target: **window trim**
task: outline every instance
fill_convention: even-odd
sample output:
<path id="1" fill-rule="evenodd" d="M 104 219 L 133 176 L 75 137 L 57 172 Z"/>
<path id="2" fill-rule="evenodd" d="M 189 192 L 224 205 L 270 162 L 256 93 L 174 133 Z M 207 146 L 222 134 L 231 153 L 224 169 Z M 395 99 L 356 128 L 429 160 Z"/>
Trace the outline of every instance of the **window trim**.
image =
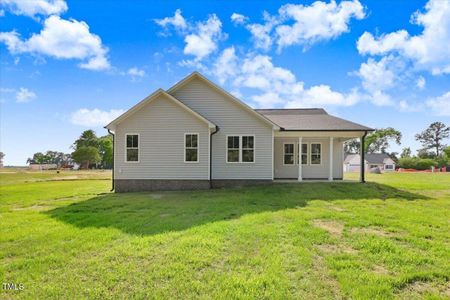
<path id="1" fill-rule="evenodd" d="M 254 164 L 256 161 L 256 139 L 254 134 L 227 134 L 225 138 L 225 142 L 226 160 L 225 159 L 226 164 Z M 229 162 L 228 159 L 228 137 L 237 137 L 235 136 L 239 137 L 239 149 L 238 147 L 239 153 L 239 160 L 235 162 Z M 246 162 L 242 161 L 243 146 L 242 141 L 244 136 L 249 138 L 249 136 L 253 137 L 253 161 L 250 162 Z"/>
<path id="2" fill-rule="evenodd" d="M 296 165 L 295 158 L 295 142 L 283 142 L 283 155 L 282 159 L 283 163 L 283 166 L 294 166 Z M 285 149 L 285 145 L 293 145 L 293 154 L 292 152 L 293 159 L 293 163 L 291 164 L 286 164 L 285 161 L 285 154 L 286 156 Z"/>
<path id="3" fill-rule="evenodd" d="M 322 142 L 310 142 L 309 155 L 309 166 L 321 166 L 323 165 L 323 161 L 322 156 L 323 158 L 323 146 Z M 312 145 L 314 144 L 319 144 L 320 146 L 320 164 L 313 164 L 312 161 L 312 156 L 313 154 L 312 149 Z"/>
<path id="4" fill-rule="evenodd" d="M 125 133 L 125 138 L 124 149 L 125 147 L 124 156 L 124 162 L 127 163 L 139 163 L 140 161 L 140 152 L 141 146 L 140 148 L 141 141 L 140 134 L 138 133 Z M 128 151 L 127 142 L 127 136 L 129 135 L 137 135 L 138 137 L 138 148 L 137 146 L 138 152 L 138 160 L 136 161 L 128 161 L 127 158 L 127 149 Z M 129 148 L 132 149 L 136 149 L 134 148 Z"/>
<path id="5" fill-rule="evenodd" d="M 384 167 L 384 169 L 389 170 L 394 170 L 394 164 L 385 164 Z M 390 166 L 389 167 L 389 168 L 386 167 Z"/>
<path id="6" fill-rule="evenodd" d="M 199 151 L 200 138 L 199 133 L 195 132 L 186 132 L 188 133 L 184 133 L 184 147 L 183 145 L 184 153 L 184 163 L 190 164 L 194 163 L 195 164 L 200 162 Z M 197 160 L 195 161 L 186 161 L 186 136 L 188 135 L 197 135 Z M 192 146 L 191 148 L 193 148 Z"/>

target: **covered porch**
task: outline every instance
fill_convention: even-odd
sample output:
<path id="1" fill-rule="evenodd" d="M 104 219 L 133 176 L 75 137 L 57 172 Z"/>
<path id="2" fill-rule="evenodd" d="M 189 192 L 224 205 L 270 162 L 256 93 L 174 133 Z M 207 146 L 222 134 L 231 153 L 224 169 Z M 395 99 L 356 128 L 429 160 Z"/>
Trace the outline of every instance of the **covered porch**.
<path id="1" fill-rule="evenodd" d="M 277 182 L 296 181 L 300 182 L 305 181 L 325 181 L 343 180 L 344 176 L 343 169 L 344 154 L 343 145 L 345 141 L 356 138 L 360 139 L 362 145 L 364 145 L 365 131 L 315 131 L 283 130 L 275 133 L 274 138 L 274 180 Z M 365 182 L 364 170 L 360 169 L 360 182 Z M 361 149 L 361 157 L 364 161 L 364 149 Z"/>

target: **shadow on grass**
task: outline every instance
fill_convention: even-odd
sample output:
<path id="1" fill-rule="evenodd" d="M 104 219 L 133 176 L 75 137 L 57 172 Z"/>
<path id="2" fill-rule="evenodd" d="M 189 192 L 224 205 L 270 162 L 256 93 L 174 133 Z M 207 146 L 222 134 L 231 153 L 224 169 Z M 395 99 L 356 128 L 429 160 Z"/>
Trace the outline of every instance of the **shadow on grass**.
<path id="1" fill-rule="evenodd" d="M 303 183 L 301 184 L 274 184 L 269 186 L 251 187 L 235 189 L 220 189 L 203 191 L 181 192 L 158 192 L 111 194 L 103 195 L 44 212 L 54 218 L 80 228 L 91 227 L 110 227 L 119 229 L 127 233 L 139 235 L 150 235 L 172 231 L 179 231 L 204 224 L 224 220 L 235 219 L 246 214 L 283 210 L 287 208 L 304 207 L 310 200 L 321 200 L 330 201 L 339 200 L 382 199 L 395 198 L 408 200 L 429 199 L 425 196 L 404 191 L 385 185 L 374 183 L 361 184 L 355 183 Z"/>

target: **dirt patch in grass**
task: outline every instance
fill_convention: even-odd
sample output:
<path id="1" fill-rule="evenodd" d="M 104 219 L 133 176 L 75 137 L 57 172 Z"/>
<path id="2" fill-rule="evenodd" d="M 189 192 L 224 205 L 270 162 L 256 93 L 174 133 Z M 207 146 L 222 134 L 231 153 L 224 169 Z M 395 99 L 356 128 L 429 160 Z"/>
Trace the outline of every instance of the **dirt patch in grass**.
<path id="1" fill-rule="evenodd" d="M 151 198 L 154 199 L 159 199 L 163 198 L 163 195 L 161 194 L 151 194 Z"/>
<path id="2" fill-rule="evenodd" d="M 351 228 L 350 233 L 355 234 L 361 234 L 374 235 L 378 236 L 383 237 L 393 236 L 395 234 L 386 231 L 380 228 L 374 227 L 357 228 L 355 227 L 356 228 Z"/>
<path id="3" fill-rule="evenodd" d="M 349 246 L 341 244 L 342 245 L 326 244 L 319 244 L 321 245 L 316 245 L 317 249 L 322 252 L 327 253 L 337 254 L 341 253 L 352 254 L 356 254 L 359 252 L 356 250 Z"/>
<path id="4" fill-rule="evenodd" d="M 382 275 L 386 275 L 390 274 L 389 270 L 387 269 L 383 266 L 379 265 L 375 265 L 374 267 L 373 265 L 372 271 L 377 274 Z"/>
<path id="5" fill-rule="evenodd" d="M 325 262 L 323 257 L 319 256 L 315 256 L 314 258 L 313 256 L 313 269 L 315 274 L 317 274 L 318 278 L 321 282 L 326 284 L 328 286 L 329 290 L 333 295 L 333 299 L 343 299 L 341 292 L 340 286 L 337 280 L 329 274 L 329 270 Z"/>
<path id="6" fill-rule="evenodd" d="M 313 224 L 317 227 L 327 231 L 329 234 L 335 237 L 340 237 L 342 234 L 344 227 L 344 225 L 336 221 L 331 220 L 327 220 L 315 219 L 317 220 L 313 220 Z"/>
<path id="7" fill-rule="evenodd" d="M 408 285 L 399 291 L 398 295 L 400 299 L 409 299 L 420 298 L 428 294 L 437 295 L 441 297 L 450 298 L 450 281 L 443 284 L 439 284 L 428 282 L 417 281 Z"/>
<path id="8" fill-rule="evenodd" d="M 330 206 L 330 209 L 338 212 L 343 212 L 348 211 L 344 209 L 336 206 Z"/>
<path id="9" fill-rule="evenodd" d="M 50 209 L 54 207 L 55 206 L 39 205 L 31 205 L 33 206 L 23 207 L 14 207 L 13 206 L 12 211 L 22 211 L 26 210 L 41 211 Z"/>

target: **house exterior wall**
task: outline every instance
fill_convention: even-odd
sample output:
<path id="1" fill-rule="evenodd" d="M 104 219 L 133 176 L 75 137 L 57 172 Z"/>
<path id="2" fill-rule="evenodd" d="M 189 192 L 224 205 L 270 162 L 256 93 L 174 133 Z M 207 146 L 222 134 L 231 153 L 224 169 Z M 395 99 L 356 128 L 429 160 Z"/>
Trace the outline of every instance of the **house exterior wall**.
<path id="1" fill-rule="evenodd" d="M 329 173 L 329 138 L 304 138 L 301 139 L 303 144 L 308 144 L 308 164 L 302 166 L 302 178 L 307 179 L 328 179 Z M 275 137 L 274 154 L 274 175 L 275 179 L 287 179 L 298 178 L 298 170 L 299 166 L 296 162 L 294 165 L 284 165 L 284 143 L 295 143 L 295 151 L 294 156 L 297 157 L 298 153 L 298 138 L 284 137 Z M 338 138 L 334 138 L 333 145 L 333 178 L 339 179 L 343 179 L 343 143 Z M 322 143 L 321 164 L 319 165 L 312 165 L 309 163 L 310 157 L 310 143 Z"/>
<path id="2" fill-rule="evenodd" d="M 210 86 L 196 77 L 173 92 L 172 95 L 179 100 L 215 124 L 219 126 L 219 131 L 212 136 L 212 179 L 248 179 L 259 180 L 272 179 L 273 174 L 272 169 L 272 159 L 273 153 L 272 149 L 273 135 L 273 130 L 271 125 L 263 121 L 236 103 L 223 93 Z M 253 163 L 227 163 L 226 146 L 227 135 L 254 135 L 255 153 Z"/>
<path id="3" fill-rule="evenodd" d="M 114 176 L 120 186 L 120 180 L 150 179 L 155 180 L 167 179 L 176 180 L 209 180 L 209 129 L 207 124 L 175 103 L 166 96 L 160 95 L 141 109 L 117 125 L 115 132 Z M 199 163 L 184 163 L 184 133 L 199 133 Z M 125 162 L 125 137 L 126 133 L 139 134 L 139 162 Z M 123 180 L 122 185 L 127 184 Z"/>

